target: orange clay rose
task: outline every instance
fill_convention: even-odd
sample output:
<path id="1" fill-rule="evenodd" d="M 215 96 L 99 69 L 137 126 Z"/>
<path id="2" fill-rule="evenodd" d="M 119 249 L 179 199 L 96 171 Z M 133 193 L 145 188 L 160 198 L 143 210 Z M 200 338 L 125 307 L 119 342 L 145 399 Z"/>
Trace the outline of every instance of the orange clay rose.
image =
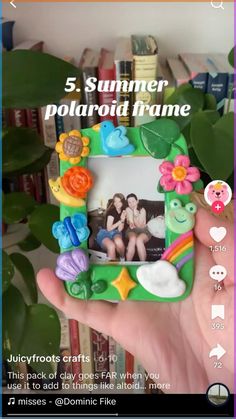
<path id="1" fill-rule="evenodd" d="M 68 194 L 78 198 L 86 198 L 86 194 L 91 188 L 93 184 L 93 179 L 90 171 L 87 169 L 83 167 L 78 167 L 76 166 L 71 168 L 66 171 L 61 179 L 62 185 Z"/>

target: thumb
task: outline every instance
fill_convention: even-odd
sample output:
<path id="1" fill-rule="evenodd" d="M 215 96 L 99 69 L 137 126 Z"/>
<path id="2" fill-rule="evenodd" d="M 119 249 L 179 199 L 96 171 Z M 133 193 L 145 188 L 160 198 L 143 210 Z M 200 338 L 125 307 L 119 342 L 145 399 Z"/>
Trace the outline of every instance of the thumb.
<path id="1" fill-rule="evenodd" d="M 207 247 L 209 247 L 212 252 L 213 259 L 217 265 L 223 265 L 227 270 L 228 276 L 233 282 L 234 268 L 234 231 L 233 224 L 227 221 L 214 216 L 204 209 L 200 208 L 197 212 L 196 217 L 196 222 L 194 230 L 195 231 L 195 235 L 199 241 Z M 224 238 L 219 242 L 215 241 L 210 234 L 210 229 L 215 226 L 216 228 L 223 227 L 226 229 L 226 234 Z"/>

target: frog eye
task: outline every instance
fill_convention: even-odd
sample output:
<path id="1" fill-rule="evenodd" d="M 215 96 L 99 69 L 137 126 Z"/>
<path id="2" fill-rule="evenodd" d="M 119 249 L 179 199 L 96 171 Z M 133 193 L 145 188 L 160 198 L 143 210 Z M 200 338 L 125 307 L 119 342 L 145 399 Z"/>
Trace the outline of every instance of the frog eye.
<path id="1" fill-rule="evenodd" d="M 174 209 L 181 208 L 182 206 L 182 205 L 179 199 L 173 199 L 172 201 L 171 199 L 170 206 L 173 210 Z"/>
<path id="2" fill-rule="evenodd" d="M 186 208 L 187 211 L 193 214 L 195 214 L 197 210 L 197 208 L 195 204 L 190 202 L 191 203 L 186 204 L 185 208 Z"/>

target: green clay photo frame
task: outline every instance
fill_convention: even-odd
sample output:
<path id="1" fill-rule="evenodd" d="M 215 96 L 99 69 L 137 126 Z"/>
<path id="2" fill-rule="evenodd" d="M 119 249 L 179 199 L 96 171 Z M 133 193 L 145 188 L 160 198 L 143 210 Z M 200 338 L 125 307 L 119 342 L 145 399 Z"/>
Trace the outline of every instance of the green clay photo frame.
<path id="1" fill-rule="evenodd" d="M 191 293 L 194 275 L 194 244 L 193 229 L 195 221 L 196 206 L 191 201 L 190 193 L 194 190 L 202 189 L 199 170 L 195 167 L 191 167 L 186 142 L 177 125 L 172 119 L 162 118 L 136 128 L 115 127 L 111 121 L 105 121 L 91 128 L 61 134 L 56 147 L 60 160 L 60 177 L 55 180 L 48 180 L 52 193 L 60 203 L 60 220 L 53 225 L 52 234 L 58 239 L 62 254 L 57 259 L 56 276 L 64 281 L 66 290 L 69 295 L 79 299 L 102 300 L 114 300 L 165 301 L 169 302 L 183 300 Z M 150 156 L 154 159 L 164 160 L 159 167 L 161 175 L 157 190 L 164 194 L 165 214 L 165 250 L 160 259 L 153 262 L 127 263 L 90 263 L 88 253 L 88 238 L 90 233 L 87 224 L 87 195 L 91 188 L 96 188 L 96 181 L 87 167 L 89 156 L 110 157 L 132 156 L 132 158 L 143 156 Z"/>

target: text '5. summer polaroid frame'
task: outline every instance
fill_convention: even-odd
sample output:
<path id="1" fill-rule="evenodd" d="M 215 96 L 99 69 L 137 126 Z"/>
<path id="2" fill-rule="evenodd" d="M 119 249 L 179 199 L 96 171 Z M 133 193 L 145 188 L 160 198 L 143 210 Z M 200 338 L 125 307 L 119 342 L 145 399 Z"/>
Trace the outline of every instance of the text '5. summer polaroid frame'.
<path id="1" fill-rule="evenodd" d="M 59 242 L 61 253 L 57 260 L 56 275 L 65 282 L 66 291 L 72 296 L 81 299 L 102 300 L 115 300 L 178 301 L 187 297 L 192 290 L 194 270 L 194 248 L 193 229 L 195 221 L 196 205 L 190 201 L 190 192 L 202 188 L 199 170 L 190 166 L 186 142 L 176 123 L 168 118 L 162 118 L 136 128 L 115 127 L 111 121 L 105 121 L 92 128 L 61 134 L 56 147 L 60 160 L 60 177 L 56 180 L 49 180 L 51 191 L 60 203 L 60 220 L 53 225 L 52 233 Z M 134 167 L 135 158 L 139 164 Z M 162 201 L 159 196 L 165 196 Z"/>

